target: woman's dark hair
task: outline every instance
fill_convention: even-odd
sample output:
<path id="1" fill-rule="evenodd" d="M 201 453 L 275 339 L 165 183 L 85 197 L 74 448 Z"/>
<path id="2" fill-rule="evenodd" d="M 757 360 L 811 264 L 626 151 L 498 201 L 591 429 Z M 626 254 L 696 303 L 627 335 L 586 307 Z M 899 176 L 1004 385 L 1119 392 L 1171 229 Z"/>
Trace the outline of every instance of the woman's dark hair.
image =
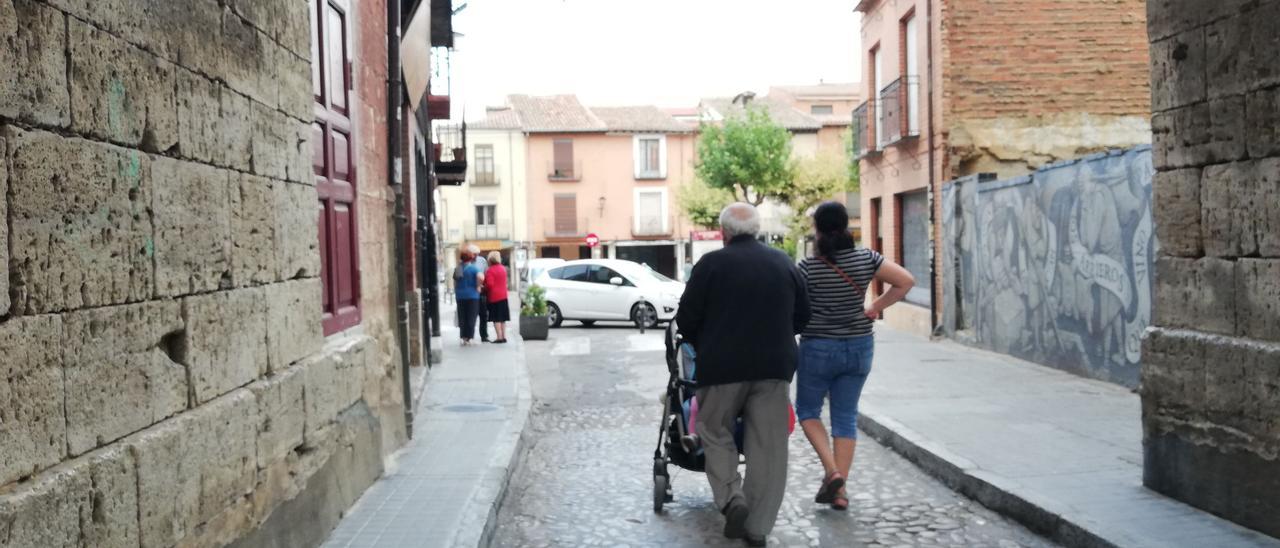
<path id="1" fill-rule="evenodd" d="M 813 215 L 816 238 L 817 255 L 825 257 L 830 257 L 835 253 L 841 250 L 855 248 L 855 243 L 848 229 L 849 225 L 849 218 L 845 206 L 837 202 L 829 201 L 818 206 Z"/>

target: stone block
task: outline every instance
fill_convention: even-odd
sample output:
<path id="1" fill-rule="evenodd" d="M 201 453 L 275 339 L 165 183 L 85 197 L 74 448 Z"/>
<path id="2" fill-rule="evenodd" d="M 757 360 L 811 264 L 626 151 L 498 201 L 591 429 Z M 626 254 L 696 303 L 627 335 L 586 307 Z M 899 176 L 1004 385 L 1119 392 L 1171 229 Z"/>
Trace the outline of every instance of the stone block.
<path id="1" fill-rule="evenodd" d="M 124 38 L 133 44 L 158 53 L 176 61 L 176 57 L 169 57 L 163 34 L 152 30 L 166 27 L 160 24 L 152 24 L 152 19 L 161 14 L 155 9 L 173 3 L 166 0 L 40 0 L 82 21 L 88 21 L 97 27 Z M 165 23 L 171 23 L 174 18 L 171 14 Z M 169 10 L 175 14 L 180 10 Z"/>
<path id="2" fill-rule="evenodd" d="M 146 547 L 166 547 L 175 545 L 196 532 L 197 527 L 215 517 L 253 490 L 255 479 L 256 464 L 257 404 L 251 392 L 239 390 L 130 438 L 126 443 L 137 461 L 141 546 Z"/>
<path id="3" fill-rule="evenodd" d="M 281 111 L 298 120 L 309 121 L 314 119 L 313 109 L 314 96 L 311 65 L 306 59 L 298 56 L 282 47 L 277 46 L 272 48 L 273 54 L 273 65 L 276 69 L 275 75 L 277 79 L 279 96 L 278 103 Z"/>
<path id="4" fill-rule="evenodd" d="M 0 223 L 0 247 L 0 316 L 6 315 L 10 307 L 9 284 L 9 246 L 8 199 L 0 200 L 0 218 L 6 221 Z M 0 126 L 0 196 L 7 196 L 8 176 L 8 151 L 5 138 L 6 132 L 4 128 Z"/>
<path id="5" fill-rule="evenodd" d="M 219 136 L 223 152 L 220 164 L 241 171 L 252 171 L 253 164 L 254 103 L 246 97 L 233 91 L 223 89 L 220 96 Z"/>
<path id="6" fill-rule="evenodd" d="M 1188 259 L 1165 256 L 1158 259 L 1156 267 L 1155 300 L 1153 312 L 1154 324 L 1161 327 L 1194 329 L 1228 335 L 1235 333 L 1235 313 L 1236 299 L 1233 262 L 1216 258 Z"/>
<path id="7" fill-rule="evenodd" d="M 67 434 L 70 454 L 78 455 L 159 422 L 186 408 L 188 401 L 187 370 L 181 363 L 184 351 L 181 345 L 183 325 L 179 303 L 171 301 L 157 301 L 145 303 L 92 309 L 64 315 L 61 346 L 65 375 Z"/>
<path id="8" fill-rule="evenodd" d="M 233 286 L 238 287 L 268 283 L 275 280 L 279 271 L 275 232 L 277 224 L 275 216 L 275 194 L 273 187 L 276 183 L 268 179 L 246 174 L 234 176 L 230 196 L 232 261 L 231 278 Z"/>
<path id="9" fill-rule="evenodd" d="M 0 547 L 74 546 L 111 548 L 137 546 L 138 534 L 136 476 L 133 460 L 128 452 L 119 447 L 97 452 L 45 471 L 28 482 L 16 485 L 0 495 Z"/>
<path id="10" fill-rule="evenodd" d="M 35 0 L 0 0 L 0 45 L 0 66 L 7 67 L 0 74 L 0 117 L 23 120 L 31 123 L 63 127 L 70 123 L 70 102 L 67 86 L 65 15 Z"/>
<path id="11" fill-rule="evenodd" d="M 1238 336 L 1267 341 L 1280 341 L 1280 259 L 1241 259 L 1236 262 L 1237 332 Z"/>
<path id="12" fill-rule="evenodd" d="M 363 338 L 345 340 L 326 347 L 322 353 L 301 363 L 306 371 L 306 433 L 309 444 L 314 433 L 332 423 L 339 414 L 361 398 L 365 371 L 365 362 L 369 350 L 370 340 Z"/>
<path id="13" fill-rule="evenodd" d="M 1206 96 L 1206 84 L 1205 67 L 1206 59 L 1205 32 L 1201 29 L 1194 29 L 1163 40 L 1153 41 L 1150 46 L 1152 111 L 1159 112 L 1203 101 Z"/>
<path id="14" fill-rule="evenodd" d="M 252 171 L 256 174 L 282 180 L 289 180 L 289 165 L 298 149 L 296 126 L 302 124 L 269 107 L 255 103 L 253 107 L 252 134 Z"/>
<path id="15" fill-rule="evenodd" d="M 1210 256 L 1233 257 L 1262 255 L 1271 257 L 1280 256 L 1280 193 L 1280 157 L 1258 161 L 1250 161 L 1211 166 L 1204 170 L 1201 185 L 1202 231 L 1205 253 Z"/>
<path id="16" fill-rule="evenodd" d="M 1144 403 L 1154 405 L 1165 413 L 1175 412 L 1198 413 L 1205 400 L 1206 350 L 1205 337 L 1194 332 L 1159 328 L 1150 328 L 1143 339 L 1141 386 Z"/>
<path id="17" fill-rule="evenodd" d="M 297 448 L 303 444 L 304 438 L 306 411 L 304 402 L 305 370 L 299 367 L 282 369 L 269 377 L 249 386 L 257 401 L 258 413 L 257 461 L 260 468 L 265 470 L 273 464 L 283 460 Z"/>
<path id="18" fill-rule="evenodd" d="M 276 41 L 289 51 L 305 61 L 311 61 L 311 4 L 306 2 L 295 2 L 289 1 L 281 3 L 281 11 L 279 25 L 275 34 Z M 307 72 L 310 73 L 309 62 Z"/>
<path id="19" fill-rule="evenodd" d="M 183 314 L 187 323 L 184 338 L 186 364 L 189 369 L 194 403 L 198 405 L 252 382 L 267 372 L 267 308 L 262 288 L 250 288 L 204 294 L 183 299 Z"/>
<path id="20" fill-rule="evenodd" d="M 322 311 L 322 288 L 320 278 L 305 278 L 264 287 L 267 305 L 267 336 L 270 370 L 279 371 L 318 351 L 324 344 L 323 332 L 321 323 Z"/>
<path id="21" fill-rule="evenodd" d="M 6 357 L 0 364 L 0 418 L 0 445 L 3 449 L 4 459 L 0 460 L 0 485 L 5 485 L 59 463 L 66 454 L 66 430 L 62 362 L 58 351 L 61 337 L 61 320 L 56 316 L 15 317 L 0 325 L 0 356 Z"/>
<path id="22" fill-rule="evenodd" d="M 1190 29 L 1203 26 L 1214 21 L 1240 13 L 1252 0 L 1147 0 L 1147 17 L 1148 33 L 1151 40 L 1159 40 Z"/>
<path id="23" fill-rule="evenodd" d="M 172 148 L 178 141 L 178 128 L 173 65 L 104 32 L 72 18 L 69 22 L 72 128 L 78 132 L 133 147 L 138 146 L 152 152 L 163 152 Z"/>
<path id="24" fill-rule="evenodd" d="M 153 291 L 151 200 L 151 160 L 143 153 L 80 139 L 70 139 L 42 131 L 22 131 L 11 127 L 6 129 L 9 178 L 10 277 L 13 313 L 34 314 L 139 301 L 151 298 Z"/>
<path id="25" fill-rule="evenodd" d="M 1280 87 L 1256 91 L 1246 96 L 1246 106 L 1247 118 L 1246 137 L 1249 156 L 1253 158 L 1261 158 L 1273 156 L 1280 156 Z"/>
<path id="26" fill-rule="evenodd" d="M 1201 220 L 1200 188 L 1202 170 L 1198 168 L 1185 169 L 1159 172 L 1155 174 L 1153 186 L 1154 203 L 1153 210 L 1158 240 L 1163 253 L 1174 256 L 1197 257 L 1203 254 L 1203 244 L 1201 232 Z"/>
<path id="27" fill-rule="evenodd" d="M 1153 164 L 1159 170 L 1198 166 L 1240 160 L 1246 157 L 1244 111 L 1244 97 L 1230 97 L 1191 105 L 1153 114 L 1152 119 L 1153 147 Z"/>
<path id="28" fill-rule="evenodd" d="M 276 248 L 279 255 L 278 264 L 280 268 L 279 279 L 284 280 L 308 277 L 318 277 L 320 273 L 320 258 L 318 228 L 318 194 L 314 187 L 298 184 L 287 183 L 275 185 L 277 226 L 276 233 L 277 241 Z"/>
<path id="29" fill-rule="evenodd" d="M 153 163 L 152 175 L 155 186 L 154 208 L 155 240 L 156 294 L 164 297 L 211 291 L 230 286 L 231 268 L 230 194 L 230 172 L 199 164 L 157 157 Z"/>
<path id="30" fill-rule="evenodd" d="M 181 156 L 206 163 L 226 165 L 225 157 L 227 153 L 221 127 L 223 123 L 220 116 L 221 94 L 221 85 L 200 75 L 180 68 L 175 70 L 178 91 L 177 98 L 178 135 Z"/>
<path id="31" fill-rule="evenodd" d="M 1273 86 L 1280 82 L 1280 59 L 1274 54 L 1280 47 L 1280 5 L 1273 2 L 1263 2 L 1250 11 L 1219 20 L 1205 27 L 1207 61 L 1205 74 L 1207 78 L 1209 98 L 1243 94 L 1247 91 Z"/>
<path id="32" fill-rule="evenodd" d="M 275 44 L 259 31 L 228 8 L 222 12 L 220 44 L 222 50 L 217 59 L 217 75 L 226 81 L 229 87 L 269 107 L 277 106 L 278 86 L 275 73 L 278 69 L 271 66 L 272 59 L 271 48 Z"/>

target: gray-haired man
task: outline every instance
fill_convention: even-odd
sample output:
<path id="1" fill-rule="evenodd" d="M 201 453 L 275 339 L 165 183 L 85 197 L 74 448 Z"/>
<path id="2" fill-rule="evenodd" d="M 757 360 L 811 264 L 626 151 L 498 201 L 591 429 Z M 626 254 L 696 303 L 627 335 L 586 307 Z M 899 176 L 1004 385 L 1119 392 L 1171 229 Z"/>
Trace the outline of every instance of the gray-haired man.
<path id="1" fill-rule="evenodd" d="M 726 517 L 725 537 L 745 539 L 752 546 L 763 546 L 775 523 L 785 490 L 788 451 L 789 387 L 797 362 L 796 334 L 808 323 L 810 312 L 804 283 L 789 256 L 756 241 L 761 221 L 755 208 L 742 202 L 725 207 L 719 218 L 726 247 L 703 256 L 693 270 L 680 303 L 677 321 L 681 335 L 694 346 L 697 354 L 698 430 L 706 455 L 706 471 L 717 505 Z M 738 471 L 738 454 L 733 435 L 738 417 L 744 421 L 744 450 L 747 462 L 745 485 Z"/>

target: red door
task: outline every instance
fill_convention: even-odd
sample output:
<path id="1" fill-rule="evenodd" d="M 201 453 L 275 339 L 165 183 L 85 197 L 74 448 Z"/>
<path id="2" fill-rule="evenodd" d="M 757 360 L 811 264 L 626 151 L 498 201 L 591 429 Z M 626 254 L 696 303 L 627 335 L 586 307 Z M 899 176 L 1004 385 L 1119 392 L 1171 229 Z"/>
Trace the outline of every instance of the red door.
<path id="1" fill-rule="evenodd" d="M 353 159 L 351 106 L 350 15 L 348 0 L 311 0 L 313 80 L 315 121 L 313 125 L 313 165 L 319 200 L 318 208 L 319 216 L 318 224 L 322 263 L 323 299 L 323 326 L 326 336 L 360 323 L 360 290 L 356 206 L 356 171 Z"/>

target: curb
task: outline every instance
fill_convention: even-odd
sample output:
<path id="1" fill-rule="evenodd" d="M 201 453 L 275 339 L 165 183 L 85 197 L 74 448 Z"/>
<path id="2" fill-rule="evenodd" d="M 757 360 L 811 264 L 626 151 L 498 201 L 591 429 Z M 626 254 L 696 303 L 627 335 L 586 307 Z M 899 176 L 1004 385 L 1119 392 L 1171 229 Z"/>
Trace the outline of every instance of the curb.
<path id="1" fill-rule="evenodd" d="M 468 502 L 457 533 L 452 541 L 451 546 L 480 547 L 490 547 L 497 525 L 498 513 L 504 501 L 511 478 L 523 461 L 527 441 L 524 432 L 532 409 L 532 397 L 529 373 L 525 362 L 523 344 L 520 343 L 515 374 L 516 392 L 515 409 L 506 429 L 500 436 L 486 472 L 479 486 Z"/>
<path id="2" fill-rule="evenodd" d="M 859 414 L 858 429 L 905 458 L 952 489 L 1052 540 L 1067 546 L 1094 548 L 1113 548 L 1117 545 L 1103 537 L 1086 524 L 1076 523 L 1047 508 L 1047 503 L 1018 493 L 1017 484 L 1012 480 L 983 470 L 970 461 L 950 452 L 889 417 L 877 413 L 873 406 L 865 404 Z"/>

